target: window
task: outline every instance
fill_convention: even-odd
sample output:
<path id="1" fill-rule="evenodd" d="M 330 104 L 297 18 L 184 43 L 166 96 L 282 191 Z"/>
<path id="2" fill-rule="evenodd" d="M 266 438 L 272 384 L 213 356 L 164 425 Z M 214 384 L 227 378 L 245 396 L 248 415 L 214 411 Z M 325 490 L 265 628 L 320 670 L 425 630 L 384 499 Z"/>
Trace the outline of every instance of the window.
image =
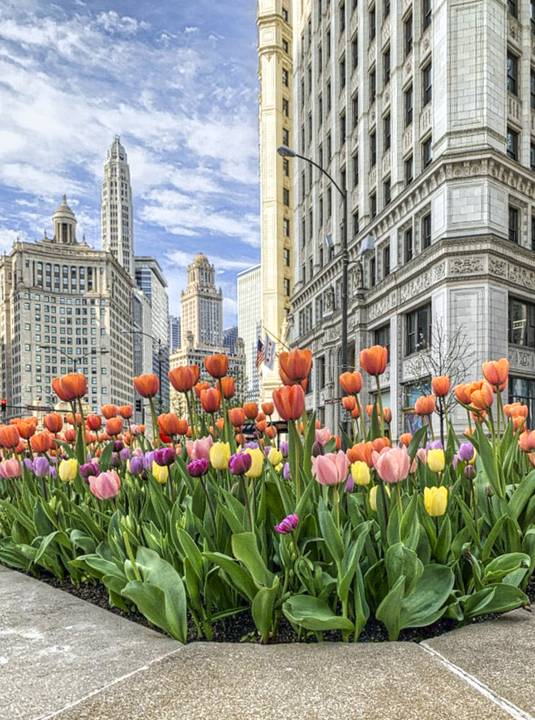
<path id="1" fill-rule="evenodd" d="M 321 356 L 316 359 L 316 371 L 317 389 L 320 390 L 324 388 L 325 386 L 326 373 L 325 372 L 326 365 L 325 360 L 325 356 Z"/>
<path id="2" fill-rule="evenodd" d="M 432 65 L 430 61 L 422 71 L 422 81 L 423 85 L 422 104 L 424 106 L 430 102 L 432 98 Z"/>
<path id="3" fill-rule="evenodd" d="M 413 89 L 411 84 L 404 93 L 404 111 L 405 127 L 407 127 L 412 123 L 413 115 L 412 93 Z"/>
<path id="4" fill-rule="evenodd" d="M 427 138 L 422 144 L 422 161 L 423 167 L 427 167 L 432 161 L 432 137 Z"/>
<path id="5" fill-rule="evenodd" d="M 355 187 L 358 185 L 359 179 L 358 154 L 356 154 L 352 157 L 353 177 L 353 186 Z"/>
<path id="6" fill-rule="evenodd" d="M 404 20 L 403 27 L 404 49 L 404 57 L 406 58 L 410 53 L 412 49 L 413 40 L 412 31 L 412 14 L 411 12 L 405 21 Z"/>
<path id="7" fill-rule="evenodd" d="M 345 57 L 344 55 L 340 61 L 339 71 L 340 73 L 340 87 L 343 88 L 345 87 L 346 79 L 346 68 Z"/>
<path id="8" fill-rule="evenodd" d="M 384 205 L 388 205 L 391 201 L 391 182 L 390 178 L 387 178 L 383 183 L 383 195 Z"/>
<path id="9" fill-rule="evenodd" d="M 530 103 L 531 109 L 535 109 L 535 70 L 531 67 L 530 74 Z"/>
<path id="10" fill-rule="evenodd" d="M 282 9 L 282 16 L 285 22 L 288 22 L 289 18 L 289 13 L 287 8 L 283 6 Z"/>
<path id="11" fill-rule="evenodd" d="M 290 86 L 289 85 L 289 73 L 288 69 L 284 68 L 282 70 L 282 77 L 283 85 L 286 87 Z"/>
<path id="12" fill-rule="evenodd" d="M 535 305 L 526 301 L 509 297 L 509 341 L 511 344 L 525 346 L 535 348 Z"/>
<path id="13" fill-rule="evenodd" d="M 372 218 L 376 217 L 377 211 L 377 199 L 376 194 L 374 191 L 370 196 L 370 213 Z"/>
<path id="14" fill-rule="evenodd" d="M 514 131 L 512 128 L 508 127 L 507 132 L 507 154 L 510 158 L 514 160 L 518 160 L 518 154 L 519 136 L 518 132 Z"/>
<path id="15" fill-rule="evenodd" d="M 531 249 L 535 251 L 535 214 L 534 212 L 531 216 Z"/>
<path id="16" fill-rule="evenodd" d="M 284 278 L 284 293 L 286 297 L 289 297 L 290 293 L 290 279 L 288 278 Z"/>
<path id="17" fill-rule="evenodd" d="M 327 98 L 327 113 L 329 113 L 331 109 L 332 105 L 332 97 L 331 82 L 329 81 L 328 80 L 326 88 Z"/>
<path id="18" fill-rule="evenodd" d="M 376 261 L 375 257 L 374 257 L 370 259 L 369 269 L 370 279 L 370 286 L 373 287 L 376 285 Z"/>
<path id="19" fill-rule="evenodd" d="M 282 103 L 282 111 L 284 116 L 287 117 L 289 116 L 289 100 L 285 98 L 283 98 Z"/>
<path id="20" fill-rule="evenodd" d="M 287 54 L 289 54 L 289 42 L 284 37 L 282 40 L 282 45 L 283 51 Z"/>
<path id="21" fill-rule="evenodd" d="M 427 349 L 431 346 L 432 317 L 431 314 L 431 304 L 429 303 L 407 314 L 406 319 L 405 355 L 409 355 L 419 351 Z"/>
<path id="22" fill-rule="evenodd" d="M 390 355 L 390 323 L 389 323 L 373 331 L 373 344 L 382 346 L 387 348 L 388 352 L 388 358 Z"/>
<path id="23" fill-rule="evenodd" d="M 413 257 L 413 235 L 412 228 L 407 228 L 404 233 L 404 258 L 405 262 L 409 262 Z"/>
<path id="24" fill-rule="evenodd" d="M 404 162 L 404 170 L 405 184 L 408 185 L 412 182 L 413 178 L 413 155 L 407 158 Z"/>
<path id="25" fill-rule="evenodd" d="M 376 9 L 374 4 L 369 10 L 369 39 L 370 43 L 375 39 L 376 33 Z"/>
<path id="26" fill-rule="evenodd" d="M 283 145 L 288 146 L 290 142 L 289 129 L 283 127 L 282 136 Z"/>
<path id="27" fill-rule="evenodd" d="M 383 131 L 384 151 L 388 150 L 391 146 L 391 117 L 389 112 L 383 119 Z"/>
<path id="28" fill-rule="evenodd" d="M 427 213 L 422 219 L 421 223 L 422 237 L 422 249 L 428 248 L 431 244 L 431 213 Z"/>
<path id="29" fill-rule="evenodd" d="M 391 268 L 390 267 L 390 244 L 387 244 L 383 249 L 383 277 L 386 278 L 390 273 Z"/>
<path id="30" fill-rule="evenodd" d="M 422 5 L 422 13 L 423 27 L 424 31 L 431 23 L 432 17 L 432 0 L 423 0 Z"/>
<path id="31" fill-rule="evenodd" d="M 383 84 L 386 85 L 390 82 L 390 48 L 387 48 L 383 54 Z"/>
<path id="32" fill-rule="evenodd" d="M 507 0 L 507 5 L 509 14 L 516 18 L 518 15 L 518 7 L 517 0 Z"/>
<path id="33" fill-rule="evenodd" d="M 346 115 L 345 110 L 340 116 L 340 147 L 341 145 L 342 147 L 346 140 Z"/>
<path id="34" fill-rule="evenodd" d="M 535 0 L 530 0 L 530 14 L 531 30 L 534 35 L 535 33 Z"/>
<path id="35" fill-rule="evenodd" d="M 355 237 L 358 235 L 359 231 L 359 215 L 358 211 L 354 211 L 352 215 L 353 235 Z"/>
<path id="36" fill-rule="evenodd" d="M 376 165 L 377 155 L 376 133 L 375 131 L 370 134 L 370 168 L 372 168 Z"/>
<path id="37" fill-rule="evenodd" d="M 289 207 L 290 203 L 290 192 L 288 188 L 283 188 L 283 204 L 288 207 Z"/>
<path id="38" fill-rule="evenodd" d="M 518 60 L 517 56 L 509 52 L 508 51 L 507 58 L 507 90 L 516 96 L 518 93 Z"/>
<path id="39" fill-rule="evenodd" d="M 345 3 L 341 3 L 339 9 L 340 34 L 344 33 L 345 27 Z"/>
<path id="40" fill-rule="evenodd" d="M 512 242 L 518 244 L 519 238 L 519 209 L 513 206 L 509 205 L 508 212 L 508 239 Z"/>
<path id="41" fill-rule="evenodd" d="M 374 103 L 376 96 L 376 72 L 375 68 L 370 71 L 369 76 L 370 103 Z"/>
<path id="42" fill-rule="evenodd" d="M 353 127 L 357 127 L 358 123 L 359 105 L 359 103 L 358 94 L 355 94 L 352 99 L 352 109 L 353 123 Z"/>
<path id="43" fill-rule="evenodd" d="M 383 0 L 383 19 L 385 19 L 389 16 L 390 12 L 390 0 Z"/>
<path id="44" fill-rule="evenodd" d="M 290 221 L 288 218 L 284 218 L 283 221 L 283 228 L 284 236 L 286 237 L 290 237 Z"/>
<path id="45" fill-rule="evenodd" d="M 283 158 L 283 173 L 285 177 L 289 177 L 289 173 L 290 165 L 288 158 Z"/>

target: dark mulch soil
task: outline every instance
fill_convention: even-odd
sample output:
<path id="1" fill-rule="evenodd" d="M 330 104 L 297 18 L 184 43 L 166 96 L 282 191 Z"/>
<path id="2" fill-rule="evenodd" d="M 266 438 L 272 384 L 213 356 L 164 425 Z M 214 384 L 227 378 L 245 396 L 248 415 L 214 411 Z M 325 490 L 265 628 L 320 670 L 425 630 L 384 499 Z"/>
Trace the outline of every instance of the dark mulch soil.
<path id="1" fill-rule="evenodd" d="M 40 580 L 56 588 L 70 593 L 79 598 L 147 627 L 152 627 L 143 615 L 137 612 L 127 613 L 117 608 L 110 608 L 108 600 L 108 592 L 103 585 L 96 583 L 85 583 L 76 587 L 69 579 L 61 581 L 49 575 L 39 575 Z M 250 612 L 246 611 L 214 624 L 214 642 L 257 642 L 258 638 Z M 399 641 L 418 642 L 432 638 L 459 627 L 457 622 L 447 619 L 442 619 L 427 627 L 402 630 Z M 299 638 L 283 616 L 279 624 L 279 632 L 275 642 L 282 643 L 305 642 L 318 642 L 313 632 Z M 360 637 L 358 642 L 381 642 L 389 640 L 385 628 L 374 619 L 370 619 Z M 324 632 L 324 639 L 328 641 L 342 641 L 341 632 Z M 533 577 L 526 592 L 531 602 L 535 603 L 535 577 Z M 193 641 L 198 640 L 193 623 L 190 619 L 188 640 Z M 496 616 L 488 615 L 475 619 L 473 623 L 482 622 Z"/>

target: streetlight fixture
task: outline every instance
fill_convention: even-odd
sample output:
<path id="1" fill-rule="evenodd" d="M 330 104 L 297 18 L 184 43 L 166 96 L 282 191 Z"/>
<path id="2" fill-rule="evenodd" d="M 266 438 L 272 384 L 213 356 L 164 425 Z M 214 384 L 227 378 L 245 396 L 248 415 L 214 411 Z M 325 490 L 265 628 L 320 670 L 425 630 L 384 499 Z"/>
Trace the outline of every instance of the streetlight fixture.
<path id="1" fill-rule="evenodd" d="M 342 283 L 341 304 L 342 317 L 341 320 L 341 343 L 342 359 L 341 357 L 342 373 L 348 369 L 348 278 L 349 263 L 348 242 L 348 194 L 346 189 L 341 187 L 326 170 L 312 159 L 300 154 L 285 145 L 279 147 L 277 151 L 280 156 L 287 158 L 298 158 L 317 168 L 323 174 L 328 178 L 339 193 L 343 201 L 343 225 L 341 237 Z"/>
<path id="2" fill-rule="evenodd" d="M 128 330 L 123 332 L 123 334 L 142 335 L 149 338 L 158 344 L 158 368 L 159 390 L 159 414 L 162 414 L 163 410 L 162 389 L 162 343 L 161 338 L 156 338 L 150 334 L 143 331 L 137 330 Z"/>

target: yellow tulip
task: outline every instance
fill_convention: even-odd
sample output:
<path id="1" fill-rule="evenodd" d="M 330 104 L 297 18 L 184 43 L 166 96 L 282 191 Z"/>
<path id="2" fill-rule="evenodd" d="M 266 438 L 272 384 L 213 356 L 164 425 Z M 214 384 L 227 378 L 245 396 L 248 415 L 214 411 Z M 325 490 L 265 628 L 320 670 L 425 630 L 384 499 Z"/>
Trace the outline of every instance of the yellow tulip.
<path id="1" fill-rule="evenodd" d="M 373 512 L 377 511 L 377 498 L 378 486 L 376 485 L 370 489 L 369 495 L 369 499 L 370 507 Z M 387 496 L 390 497 L 390 491 L 389 487 L 385 485 L 384 487 Z"/>
<path id="2" fill-rule="evenodd" d="M 438 517 L 444 515 L 447 509 L 448 497 L 448 490 L 445 486 L 438 487 L 424 487 L 424 504 L 426 512 L 432 517 Z"/>
<path id="3" fill-rule="evenodd" d="M 231 456 L 230 445 L 228 442 L 216 442 L 211 447 L 209 453 L 210 461 L 213 468 L 217 470 L 223 470 L 227 468 Z"/>
<path id="4" fill-rule="evenodd" d="M 261 476 L 263 471 L 264 461 L 264 455 L 263 451 L 258 448 L 248 448 L 245 452 L 251 456 L 252 462 L 250 469 L 244 475 L 249 478 L 257 478 Z"/>
<path id="5" fill-rule="evenodd" d="M 355 461 L 351 466 L 351 474 L 354 481 L 357 485 L 362 486 L 367 486 L 370 482 L 370 471 L 368 466 L 366 462 L 362 461 Z"/>
<path id="6" fill-rule="evenodd" d="M 443 449 L 430 449 L 427 454 L 427 464 L 430 470 L 434 472 L 442 472 L 445 467 L 445 455 Z"/>
<path id="7" fill-rule="evenodd" d="M 268 454 L 268 459 L 272 466 L 276 467 L 283 461 L 283 456 L 281 452 L 275 447 L 271 447 L 271 448 Z"/>
<path id="8" fill-rule="evenodd" d="M 73 482 L 77 476 L 78 472 L 78 461 L 73 458 L 61 461 L 58 470 L 58 474 L 60 479 L 64 482 Z"/>
<path id="9" fill-rule="evenodd" d="M 168 481 L 169 477 L 169 470 L 167 466 L 161 466 L 157 464 L 157 463 L 153 461 L 152 466 L 152 474 L 157 482 L 163 485 Z"/>

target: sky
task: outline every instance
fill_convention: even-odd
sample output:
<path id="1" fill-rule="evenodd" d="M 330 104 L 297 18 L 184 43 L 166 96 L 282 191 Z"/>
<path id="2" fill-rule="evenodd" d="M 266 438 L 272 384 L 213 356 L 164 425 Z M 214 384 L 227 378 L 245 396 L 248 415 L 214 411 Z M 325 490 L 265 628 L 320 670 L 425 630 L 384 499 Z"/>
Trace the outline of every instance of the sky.
<path id="1" fill-rule="evenodd" d="M 0 252 L 9 251 L 15 238 L 40 240 L 45 229 L 51 235 L 51 217 L 64 192 L 78 219 L 77 233 L 91 245 L 100 248 L 100 192 L 106 151 L 116 134 L 120 136 L 129 160 L 134 201 L 134 241 L 136 254 L 157 256 L 169 284 L 170 311 L 178 315 L 188 264 L 197 252 L 204 251 L 216 267 L 218 284 L 223 288 L 225 327 L 236 323 L 236 274 L 259 261 L 259 223 L 256 24 L 255 0 L 0 0 Z"/>

